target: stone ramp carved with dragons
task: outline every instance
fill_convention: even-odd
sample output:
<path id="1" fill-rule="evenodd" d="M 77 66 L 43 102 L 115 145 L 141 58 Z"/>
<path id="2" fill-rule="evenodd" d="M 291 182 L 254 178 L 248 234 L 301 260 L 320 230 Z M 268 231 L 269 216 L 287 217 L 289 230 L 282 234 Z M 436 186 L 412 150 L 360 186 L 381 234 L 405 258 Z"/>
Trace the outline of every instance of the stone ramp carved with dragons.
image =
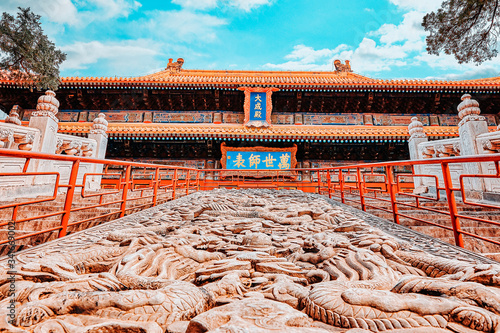
<path id="1" fill-rule="evenodd" d="M 295 191 L 252 190 L 248 189 L 200 192 L 52 242 L 17 253 L 15 257 L 15 299 L 10 294 L 12 271 L 6 258 L 0 259 L 0 332 L 34 333 L 159 332 L 352 332 L 500 332 L 500 265 L 488 259 L 424 238 L 371 216 L 336 203 L 323 197 Z M 15 313 L 10 313 L 8 305 L 15 301 Z"/>

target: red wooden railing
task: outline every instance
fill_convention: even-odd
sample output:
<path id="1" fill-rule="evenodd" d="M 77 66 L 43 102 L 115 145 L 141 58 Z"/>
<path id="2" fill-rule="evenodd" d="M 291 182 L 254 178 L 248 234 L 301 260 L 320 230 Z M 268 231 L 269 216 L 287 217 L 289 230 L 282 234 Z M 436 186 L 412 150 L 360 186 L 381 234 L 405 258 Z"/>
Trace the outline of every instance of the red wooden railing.
<path id="1" fill-rule="evenodd" d="M 0 173 L 0 181 L 24 180 L 38 192 L 40 188 L 51 191 L 32 199 L 21 198 L 0 202 L 0 229 L 4 231 L 0 238 L 0 246 L 13 241 L 27 240 L 25 244 L 37 243 L 64 236 L 69 232 L 81 229 L 77 226 L 85 224 L 89 225 L 106 219 L 122 217 L 127 213 L 156 205 L 199 190 L 198 170 L 180 167 L 110 160 L 102 160 L 90 158 L 61 155 L 55 155 L 0 149 L 0 157 L 16 158 L 17 166 L 21 157 L 22 171 L 16 172 Z M 65 180 L 57 169 L 51 172 L 29 172 L 30 165 L 46 160 L 66 162 L 70 171 Z M 83 173 L 78 169 L 84 164 L 89 165 L 102 165 L 102 172 Z M 101 179 L 101 189 L 90 190 L 87 182 L 97 177 Z M 14 239 L 8 237 L 8 228 L 15 223 L 16 235 Z M 4 181 L 4 188 L 0 187 L 3 197 L 9 189 Z M 196 177 L 191 180 L 192 174 Z M 44 209 L 39 208 L 44 205 Z"/>
<path id="2" fill-rule="evenodd" d="M 466 180 L 477 179 L 500 181 L 500 154 L 477 156 L 353 165 L 329 168 L 263 171 L 207 169 L 201 170 L 181 167 L 112 160 L 100 160 L 91 158 L 55 155 L 0 149 L 0 157 L 23 158 L 23 169 L 18 172 L 0 173 L 0 186 L 3 179 L 28 179 L 35 184 L 40 177 L 52 177 L 48 186 L 53 186 L 50 195 L 29 199 L 14 199 L 0 203 L 0 232 L 0 246 L 8 243 L 8 226 L 14 223 L 16 227 L 15 241 L 25 240 L 26 244 L 41 242 L 65 235 L 111 218 L 123 217 L 125 214 L 156 205 L 201 190 L 210 190 L 216 188 L 250 188 L 295 189 L 311 193 L 318 193 L 363 210 L 392 219 L 395 223 L 408 222 L 437 227 L 452 233 L 456 245 L 464 247 L 464 236 L 500 246 L 500 233 L 495 230 L 500 224 L 500 202 L 489 202 L 477 196 L 477 191 L 468 191 L 465 185 Z M 497 172 L 490 174 L 462 174 L 459 178 L 459 184 L 453 184 L 449 166 L 459 163 L 482 163 L 491 162 Z M 30 172 L 30 165 L 43 160 L 65 161 L 72 167 L 68 178 L 56 170 L 42 173 Z M 434 185 L 429 193 L 413 194 L 415 178 L 431 180 Z M 418 165 L 434 165 L 439 167 L 440 175 L 417 174 L 411 171 Z M 79 174 L 79 167 L 84 164 L 89 165 L 96 164 L 102 166 L 102 172 Z M 93 177 L 99 177 L 102 182 L 99 190 L 89 190 L 87 183 Z M 478 225 L 489 226 L 489 235 L 480 234 Z M 45 212 L 37 211 L 37 207 L 49 203 L 51 207 Z M 489 216 L 476 216 L 483 213 Z M 47 219 L 52 222 L 43 224 Z"/>

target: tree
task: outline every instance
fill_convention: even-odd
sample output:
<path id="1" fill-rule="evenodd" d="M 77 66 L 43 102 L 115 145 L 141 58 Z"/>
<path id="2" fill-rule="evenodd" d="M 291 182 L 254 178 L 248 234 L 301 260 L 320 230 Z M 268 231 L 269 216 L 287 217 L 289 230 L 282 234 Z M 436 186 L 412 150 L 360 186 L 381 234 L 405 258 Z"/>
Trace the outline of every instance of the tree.
<path id="1" fill-rule="evenodd" d="M 4 12 L 0 24 L 0 68 L 13 79 L 27 86 L 35 86 L 39 89 L 57 89 L 59 82 L 59 66 L 66 58 L 66 54 L 55 48 L 55 44 L 50 41 L 43 31 L 40 21 L 40 16 L 35 14 L 28 8 L 23 8 L 19 7 L 19 11 L 16 17 Z"/>
<path id="2" fill-rule="evenodd" d="M 439 55 L 441 51 L 447 54 L 453 54 L 459 63 L 470 62 L 472 61 L 478 64 L 497 56 L 497 39 L 500 32 L 500 24 L 499 20 L 500 16 L 499 0 L 445 0 L 437 11 L 429 13 L 424 17 L 422 25 L 424 26 L 425 30 L 430 32 L 426 39 L 427 47 L 427 51 L 431 54 Z"/>

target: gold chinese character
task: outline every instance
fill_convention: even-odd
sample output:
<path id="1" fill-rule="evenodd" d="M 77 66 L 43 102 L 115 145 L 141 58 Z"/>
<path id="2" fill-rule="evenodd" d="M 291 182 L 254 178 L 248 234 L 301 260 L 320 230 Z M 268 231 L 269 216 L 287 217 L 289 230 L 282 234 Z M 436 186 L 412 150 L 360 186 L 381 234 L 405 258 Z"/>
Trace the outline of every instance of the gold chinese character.
<path id="1" fill-rule="evenodd" d="M 263 161 L 266 165 L 267 168 L 272 167 L 274 167 L 274 164 L 273 164 L 276 159 L 272 157 L 273 156 L 269 153 L 265 160 Z"/>
<path id="2" fill-rule="evenodd" d="M 288 169 L 290 168 L 289 159 L 289 155 L 287 154 L 282 154 L 280 157 L 280 162 L 278 166 L 281 169 Z"/>
<path id="3" fill-rule="evenodd" d="M 242 155 L 240 154 L 238 154 L 234 164 L 237 168 L 244 167 L 246 166 L 243 164 L 245 161 L 246 160 L 242 159 Z"/>
<path id="4" fill-rule="evenodd" d="M 255 102 L 262 102 L 261 95 L 260 94 L 256 94 L 255 97 Z"/>
<path id="5" fill-rule="evenodd" d="M 261 111 L 255 111 L 255 113 L 254 117 L 257 118 L 262 118 L 262 116 Z"/>
<path id="6" fill-rule="evenodd" d="M 262 110 L 262 106 L 260 102 L 256 103 L 255 104 L 254 109 L 257 110 Z"/>
<path id="7" fill-rule="evenodd" d="M 255 169 L 257 169 L 259 164 L 261 160 L 259 155 L 255 155 L 251 154 L 250 158 L 249 156 L 249 160 L 250 166 L 249 164 L 250 169 L 253 165 L 255 165 Z"/>

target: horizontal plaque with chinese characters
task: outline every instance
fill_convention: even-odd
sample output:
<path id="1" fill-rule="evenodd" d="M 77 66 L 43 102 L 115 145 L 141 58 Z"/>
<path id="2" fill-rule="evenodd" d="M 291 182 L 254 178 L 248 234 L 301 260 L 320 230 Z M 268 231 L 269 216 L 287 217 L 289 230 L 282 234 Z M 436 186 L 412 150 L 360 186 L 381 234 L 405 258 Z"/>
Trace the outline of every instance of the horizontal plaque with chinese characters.
<path id="1" fill-rule="evenodd" d="M 285 148 L 250 147 L 242 148 L 228 147 L 224 144 L 221 145 L 222 156 L 221 165 L 226 169 L 239 170 L 288 170 L 296 167 L 296 155 L 297 147 Z"/>
<path id="2" fill-rule="evenodd" d="M 273 170 L 278 169 L 282 170 L 291 169 L 291 152 L 264 152 L 242 151 L 233 151 L 229 150 L 227 153 L 226 164 L 227 169 L 240 169 Z"/>

